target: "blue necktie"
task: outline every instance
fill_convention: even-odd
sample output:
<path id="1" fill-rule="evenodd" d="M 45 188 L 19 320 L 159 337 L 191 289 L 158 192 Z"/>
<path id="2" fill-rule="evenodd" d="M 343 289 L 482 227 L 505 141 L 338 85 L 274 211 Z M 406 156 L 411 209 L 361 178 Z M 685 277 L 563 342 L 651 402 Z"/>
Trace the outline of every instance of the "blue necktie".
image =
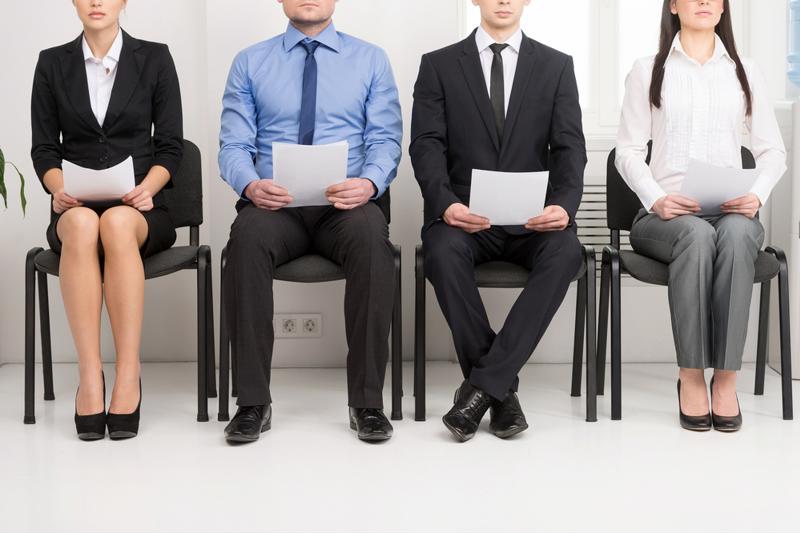
<path id="1" fill-rule="evenodd" d="M 315 128 L 316 96 L 317 90 L 317 65 L 314 54 L 320 43 L 314 40 L 301 42 L 307 53 L 304 70 L 300 116 L 298 144 L 305 145 L 309 145 L 313 144 Z"/>

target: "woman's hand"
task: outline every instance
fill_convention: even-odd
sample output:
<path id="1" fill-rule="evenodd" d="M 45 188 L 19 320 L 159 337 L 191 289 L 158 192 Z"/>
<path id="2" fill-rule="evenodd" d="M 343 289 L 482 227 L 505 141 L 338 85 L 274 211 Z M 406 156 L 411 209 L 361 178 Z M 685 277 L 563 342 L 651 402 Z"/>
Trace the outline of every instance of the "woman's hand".
<path id="1" fill-rule="evenodd" d="M 682 215 L 692 215 L 700 212 L 701 208 L 695 200 L 676 194 L 669 194 L 656 201 L 652 206 L 651 210 L 659 216 L 663 220 L 670 220 Z"/>
<path id="2" fill-rule="evenodd" d="M 751 219 L 755 217 L 762 205 L 760 200 L 756 194 L 752 193 L 749 193 L 736 199 L 725 202 L 721 207 L 722 212 L 726 214 L 741 214 Z"/>
<path id="3" fill-rule="evenodd" d="M 61 214 L 74 207 L 81 207 L 83 204 L 63 191 L 63 187 L 52 195 L 53 199 L 53 209 L 56 214 Z"/>
<path id="4" fill-rule="evenodd" d="M 153 194 L 144 184 L 140 184 L 122 198 L 123 203 L 136 209 L 141 212 L 146 212 L 152 210 L 154 206 L 153 203 Z"/>

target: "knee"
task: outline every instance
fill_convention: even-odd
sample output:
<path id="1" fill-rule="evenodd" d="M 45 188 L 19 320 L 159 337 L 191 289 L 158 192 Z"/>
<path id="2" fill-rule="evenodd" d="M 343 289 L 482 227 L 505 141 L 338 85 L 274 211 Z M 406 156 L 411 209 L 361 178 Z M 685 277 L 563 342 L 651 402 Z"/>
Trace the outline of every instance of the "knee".
<path id="1" fill-rule="evenodd" d="M 105 211 L 99 220 L 100 237 L 105 251 L 121 247 L 127 247 L 136 243 L 137 216 L 142 216 L 131 207 L 123 206 L 118 206 Z"/>
<path id="2" fill-rule="evenodd" d="M 99 239 L 99 218 L 97 214 L 90 209 L 82 207 L 77 207 L 69 210 L 62 214 L 58 222 L 57 231 L 63 246 L 67 248 L 72 247 L 84 248 L 85 247 L 96 247 Z"/>
<path id="3" fill-rule="evenodd" d="M 426 274 L 438 271 L 445 271 L 460 263 L 464 263 L 474 266 L 474 260 L 471 247 L 468 240 L 470 236 L 459 229 L 455 229 L 448 226 L 444 231 L 439 231 L 435 228 L 430 228 L 423 237 L 424 251 L 424 262 Z"/>
<path id="4" fill-rule="evenodd" d="M 717 229 L 717 246 L 718 250 L 725 250 L 729 249 L 745 251 L 749 251 L 755 253 L 760 249 L 763 239 L 764 231 L 759 221 L 751 219 L 739 214 L 730 214 L 724 216 Z"/>
<path id="5" fill-rule="evenodd" d="M 688 251 L 713 257 L 716 253 L 717 232 L 712 225 L 701 219 L 691 217 L 692 223 L 686 226 L 685 230 L 681 233 L 676 244 L 676 252 L 681 253 Z"/>
<path id="6" fill-rule="evenodd" d="M 583 249 L 575 233 L 568 230 L 563 231 L 551 232 L 541 234 L 544 240 L 540 249 L 540 255 L 556 259 L 565 266 L 565 271 L 573 268 L 578 270 L 583 259 Z"/>

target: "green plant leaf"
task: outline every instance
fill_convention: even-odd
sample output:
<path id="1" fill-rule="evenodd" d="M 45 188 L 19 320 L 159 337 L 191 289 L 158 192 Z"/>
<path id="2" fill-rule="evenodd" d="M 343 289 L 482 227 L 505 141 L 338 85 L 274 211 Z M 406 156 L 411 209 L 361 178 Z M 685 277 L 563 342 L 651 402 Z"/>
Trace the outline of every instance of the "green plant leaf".
<path id="1" fill-rule="evenodd" d="M 7 208 L 7 192 L 4 180 L 5 172 L 5 158 L 2 149 L 0 149 L 0 196 L 2 196 L 5 207 Z"/>
<path id="2" fill-rule="evenodd" d="M 20 180 L 20 198 L 21 206 L 23 213 L 24 217 L 26 213 L 27 200 L 25 194 L 25 181 L 24 177 L 15 164 L 8 162 L 13 166 L 17 173 Z"/>

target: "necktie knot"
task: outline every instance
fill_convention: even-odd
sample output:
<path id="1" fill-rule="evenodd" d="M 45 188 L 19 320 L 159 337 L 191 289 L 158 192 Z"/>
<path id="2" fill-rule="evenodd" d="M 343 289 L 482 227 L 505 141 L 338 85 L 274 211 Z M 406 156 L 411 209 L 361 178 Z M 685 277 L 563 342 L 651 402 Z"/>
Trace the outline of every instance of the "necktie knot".
<path id="1" fill-rule="evenodd" d="M 509 46 L 510 45 L 506 44 L 495 43 L 489 46 L 489 47 L 495 55 L 500 55 L 503 50 Z"/>
<path id="2" fill-rule="evenodd" d="M 308 56 L 313 56 L 316 50 L 320 44 L 318 41 L 312 40 L 307 40 L 309 41 L 303 40 L 305 41 L 301 41 L 302 46 L 304 47 L 306 51 Z"/>

